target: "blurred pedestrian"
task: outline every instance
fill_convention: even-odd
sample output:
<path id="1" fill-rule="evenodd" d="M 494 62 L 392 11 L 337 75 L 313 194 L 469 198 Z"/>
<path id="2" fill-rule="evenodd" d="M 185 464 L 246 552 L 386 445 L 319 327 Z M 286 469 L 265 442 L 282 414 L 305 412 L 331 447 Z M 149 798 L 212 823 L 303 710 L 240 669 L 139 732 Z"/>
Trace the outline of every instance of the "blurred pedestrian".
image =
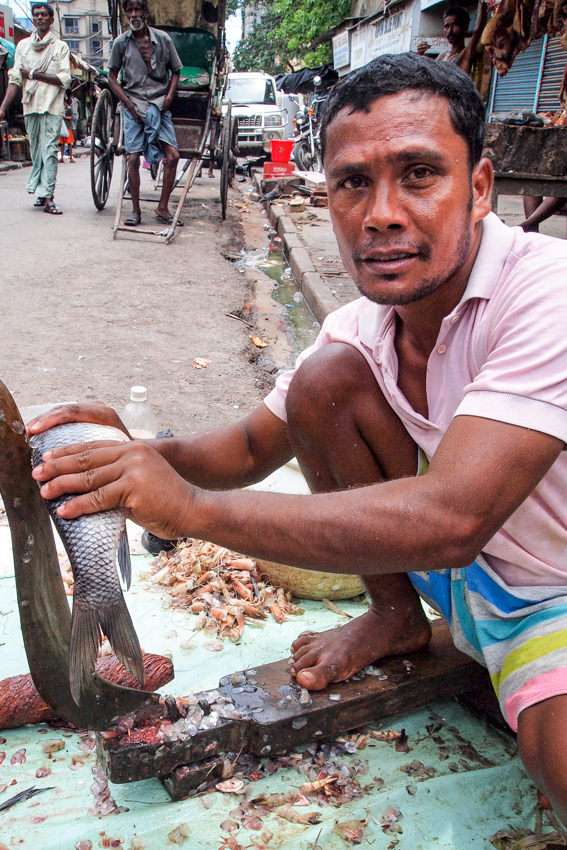
<path id="1" fill-rule="evenodd" d="M 14 65 L 8 75 L 9 81 L 4 99 L 0 105 L 0 122 L 4 120 L 7 110 L 17 93 L 21 89 L 25 126 L 29 138 L 32 166 L 27 185 L 27 192 L 38 195 L 34 206 L 43 207 L 45 213 L 59 216 L 61 211 L 53 201 L 57 172 L 57 151 L 64 108 L 64 93 L 71 80 L 69 47 L 63 41 L 56 39 L 51 30 L 54 20 L 54 9 L 48 2 L 32 3 L 32 19 L 35 29 L 31 37 L 21 40 L 16 47 Z"/>
<path id="2" fill-rule="evenodd" d="M 62 122 L 59 141 L 60 151 L 60 156 L 59 161 L 64 162 L 65 149 L 67 149 L 70 164 L 75 162 L 73 154 L 73 146 L 76 140 L 74 130 L 75 117 L 73 103 L 77 103 L 74 98 L 70 89 L 68 89 L 65 95 L 64 104 L 64 117 Z M 63 130 L 66 130 L 66 135 L 63 134 Z"/>

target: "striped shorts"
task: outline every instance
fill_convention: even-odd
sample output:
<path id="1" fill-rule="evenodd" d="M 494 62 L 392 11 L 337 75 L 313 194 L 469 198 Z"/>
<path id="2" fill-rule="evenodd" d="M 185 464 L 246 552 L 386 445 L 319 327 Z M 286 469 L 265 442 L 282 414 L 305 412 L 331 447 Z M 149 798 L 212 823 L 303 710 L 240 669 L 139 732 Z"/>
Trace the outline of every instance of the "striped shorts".
<path id="1" fill-rule="evenodd" d="M 419 595 L 447 619 L 454 642 L 459 649 L 487 667 L 504 717 L 514 732 L 518 727 L 518 715 L 523 709 L 554 696 L 567 693 L 567 586 L 510 586 L 492 570 L 483 557 L 479 556 L 473 564 L 465 568 L 407 573 Z"/>

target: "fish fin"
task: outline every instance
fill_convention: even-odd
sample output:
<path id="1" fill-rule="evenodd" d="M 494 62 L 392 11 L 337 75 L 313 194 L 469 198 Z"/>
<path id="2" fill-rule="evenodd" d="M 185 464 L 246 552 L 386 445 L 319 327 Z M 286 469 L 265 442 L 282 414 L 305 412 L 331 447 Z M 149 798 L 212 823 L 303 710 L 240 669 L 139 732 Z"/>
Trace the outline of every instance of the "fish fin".
<path id="1" fill-rule="evenodd" d="M 117 657 L 127 670 L 143 685 L 145 676 L 142 654 L 138 639 L 125 601 L 122 597 L 118 603 L 110 607 L 99 608 L 97 612 L 102 631 L 109 641 Z"/>
<path id="2" fill-rule="evenodd" d="M 102 642 L 102 638 L 97 609 L 83 608 L 75 603 L 73 607 L 70 646 L 70 656 L 69 669 L 71 694 L 76 704 L 80 705 L 80 696 L 94 670 L 99 647 Z"/>
<path id="3" fill-rule="evenodd" d="M 121 575 L 125 584 L 127 590 L 130 588 L 131 580 L 131 562 L 129 546 L 126 528 L 125 526 L 119 538 L 117 555 Z"/>

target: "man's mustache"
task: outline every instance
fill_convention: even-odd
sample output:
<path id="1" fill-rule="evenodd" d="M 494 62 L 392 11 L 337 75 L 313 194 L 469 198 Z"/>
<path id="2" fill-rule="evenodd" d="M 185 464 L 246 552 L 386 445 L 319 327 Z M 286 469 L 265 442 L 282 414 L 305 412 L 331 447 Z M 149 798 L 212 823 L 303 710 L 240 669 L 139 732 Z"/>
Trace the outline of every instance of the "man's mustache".
<path id="1" fill-rule="evenodd" d="M 356 262 L 360 262 L 374 258 L 380 253 L 397 254 L 408 254 L 416 256 L 423 260 L 428 261 L 431 257 L 431 248 L 429 244 L 425 243 L 414 244 L 369 240 L 359 245 L 351 252 L 352 259 Z"/>

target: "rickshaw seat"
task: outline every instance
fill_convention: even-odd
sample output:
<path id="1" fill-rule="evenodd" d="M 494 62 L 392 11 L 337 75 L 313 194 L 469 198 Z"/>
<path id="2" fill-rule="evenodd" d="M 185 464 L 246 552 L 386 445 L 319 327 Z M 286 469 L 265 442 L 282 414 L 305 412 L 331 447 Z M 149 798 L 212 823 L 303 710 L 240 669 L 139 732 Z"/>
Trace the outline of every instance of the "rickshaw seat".
<path id="1" fill-rule="evenodd" d="M 177 28 L 166 26 L 159 27 L 169 34 L 183 64 L 180 74 L 179 89 L 203 89 L 209 86 L 217 41 L 215 36 L 207 30 L 195 28 Z"/>

